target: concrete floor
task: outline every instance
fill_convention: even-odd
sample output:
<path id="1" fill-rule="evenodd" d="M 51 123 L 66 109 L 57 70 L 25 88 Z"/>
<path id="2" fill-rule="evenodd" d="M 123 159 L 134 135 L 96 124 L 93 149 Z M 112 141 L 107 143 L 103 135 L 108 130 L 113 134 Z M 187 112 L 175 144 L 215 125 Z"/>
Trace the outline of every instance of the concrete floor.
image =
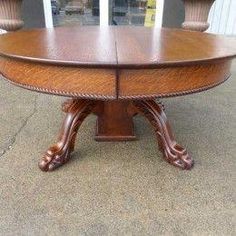
<path id="1" fill-rule="evenodd" d="M 79 133 L 76 150 L 70 162 L 62 168 L 52 173 L 42 173 L 37 166 L 37 162 L 48 147 L 55 140 L 63 115 L 60 111 L 60 105 L 63 98 L 30 92 L 9 84 L 5 80 L 0 80 L 0 212 L 0 235 L 102 235 L 215 235 L 236 235 L 236 203 L 236 160 L 236 63 L 234 63 L 232 78 L 224 84 L 207 92 L 189 96 L 169 99 L 165 99 L 167 114 L 172 125 L 179 143 L 184 144 L 195 159 L 195 167 L 190 171 L 181 171 L 163 161 L 162 156 L 158 149 L 153 133 L 144 119 L 140 117 L 135 118 L 135 125 L 139 140 L 134 142 L 120 143 L 98 143 L 93 140 L 95 116 L 90 116 L 82 126 Z"/>

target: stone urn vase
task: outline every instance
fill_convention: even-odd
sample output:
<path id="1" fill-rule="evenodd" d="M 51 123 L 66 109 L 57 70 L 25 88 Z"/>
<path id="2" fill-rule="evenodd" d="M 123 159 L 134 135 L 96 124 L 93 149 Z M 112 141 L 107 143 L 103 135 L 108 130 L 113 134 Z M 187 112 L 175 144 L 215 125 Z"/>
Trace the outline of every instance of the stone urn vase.
<path id="1" fill-rule="evenodd" d="M 22 0 L 0 0 L 0 29 L 2 29 L 8 31 L 14 31 L 19 29 L 23 27 L 24 23 L 21 18 L 21 12 Z"/>
<path id="2" fill-rule="evenodd" d="M 182 28 L 188 30 L 196 31 L 200 31 L 202 32 L 208 29 L 209 28 L 209 24 L 207 21 L 209 12 L 211 8 L 211 7 L 215 1 L 216 0 L 183 0 L 185 7 L 185 21 L 182 25 Z"/>

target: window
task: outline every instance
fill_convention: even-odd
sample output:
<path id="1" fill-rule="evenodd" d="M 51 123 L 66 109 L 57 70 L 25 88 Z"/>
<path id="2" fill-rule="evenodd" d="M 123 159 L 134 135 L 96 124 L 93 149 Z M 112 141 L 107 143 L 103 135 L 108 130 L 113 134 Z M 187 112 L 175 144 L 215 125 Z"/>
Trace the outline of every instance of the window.
<path id="1" fill-rule="evenodd" d="M 115 25 L 127 25 L 154 26 L 155 22 L 156 8 L 156 0 L 112 0 L 110 5 L 111 11 L 111 15 L 110 24 Z"/>
<path id="2" fill-rule="evenodd" d="M 163 5 L 164 0 L 44 0 L 44 9 L 45 13 L 46 27 L 55 27 L 65 25 L 135 25 L 151 27 L 153 26 L 157 26 L 161 27 L 162 23 Z"/>
<path id="3" fill-rule="evenodd" d="M 99 0 L 51 0 L 51 8 L 52 12 L 53 24 L 54 26 L 71 25 L 99 25 Z"/>

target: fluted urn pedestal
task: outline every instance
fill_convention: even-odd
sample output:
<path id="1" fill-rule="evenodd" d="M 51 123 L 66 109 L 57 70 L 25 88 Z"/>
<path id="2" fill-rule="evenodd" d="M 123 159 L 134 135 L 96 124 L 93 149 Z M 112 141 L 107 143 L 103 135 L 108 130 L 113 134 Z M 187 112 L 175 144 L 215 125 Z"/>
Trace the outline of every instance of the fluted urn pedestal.
<path id="1" fill-rule="evenodd" d="M 198 31 L 206 31 L 209 27 L 209 23 L 207 22 L 208 18 L 209 10 L 210 12 L 211 7 L 215 1 L 216 0 L 183 0 L 185 7 L 185 21 L 182 25 L 182 29 L 183 28 L 187 30 Z"/>
<path id="2" fill-rule="evenodd" d="M 15 31 L 23 27 L 24 23 L 22 19 L 21 18 L 21 12 L 22 0 L 0 0 L 0 29 L 3 29 L 7 31 Z"/>

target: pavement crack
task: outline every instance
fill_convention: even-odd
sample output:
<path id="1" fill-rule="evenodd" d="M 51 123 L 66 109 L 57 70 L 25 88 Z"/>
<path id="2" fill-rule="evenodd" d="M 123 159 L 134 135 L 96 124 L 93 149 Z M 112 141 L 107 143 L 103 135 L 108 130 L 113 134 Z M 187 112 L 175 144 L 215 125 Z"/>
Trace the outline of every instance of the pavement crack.
<path id="1" fill-rule="evenodd" d="M 33 111 L 24 119 L 21 126 L 20 127 L 15 133 L 11 139 L 7 147 L 0 152 L 0 158 L 10 150 L 11 150 L 16 141 L 17 136 L 18 136 L 25 127 L 29 121 L 37 111 L 37 100 L 38 96 L 35 96 L 34 103 Z"/>

